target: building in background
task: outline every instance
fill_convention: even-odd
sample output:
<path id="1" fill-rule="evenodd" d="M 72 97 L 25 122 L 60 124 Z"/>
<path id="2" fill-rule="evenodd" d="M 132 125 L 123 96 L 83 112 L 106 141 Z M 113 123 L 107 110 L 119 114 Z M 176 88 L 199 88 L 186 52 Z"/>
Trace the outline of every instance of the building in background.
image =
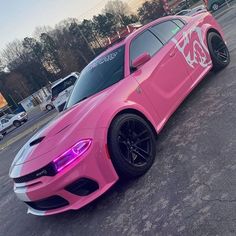
<path id="1" fill-rule="evenodd" d="M 0 109 L 4 109 L 4 106 L 5 108 L 8 104 L 6 100 L 2 94 L 0 92 Z"/>

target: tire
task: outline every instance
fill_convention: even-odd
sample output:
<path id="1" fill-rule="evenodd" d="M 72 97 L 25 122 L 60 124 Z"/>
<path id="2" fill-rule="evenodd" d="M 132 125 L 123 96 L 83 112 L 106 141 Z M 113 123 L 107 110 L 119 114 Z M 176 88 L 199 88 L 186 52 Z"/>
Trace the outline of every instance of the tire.
<path id="1" fill-rule="evenodd" d="M 230 56 L 229 51 L 226 44 L 220 35 L 214 32 L 210 32 L 208 35 L 208 46 L 210 54 L 212 60 L 213 66 L 212 70 L 214 71 L 218 71 L 226 67 L 230 62 Z"/>
<path id="2" fill-rule="evenodd" d="M 115 118 L 112 123 L 109 129 L 108 140 L 108 148 L 111 158 L 113 164 L 116 171 L 121 178 L 133 178 L 138 177 L 144 174 L 149 170 L 153 163 L 155 159 L 156 153 L 156 142 L 155 133 L 147 122 L 141 117 L 137 115 L 133 114 L 122 114 Z"/>
<path id="3" fill-rule="evenodd" d="M 13 124 L 16 128 L 17 127 L 21 126 L 21 122 L 17 120 L 13 122 Z"/>
<path id="4" fill-rule="evenodd" d="M 49 111 L 53 110 L 54 107 L 50 104 L 49 104 L 47 105 L 46 106 L 46 110 Z"/>
<path id="5" fill-rule="evenodd" d="M 219 4 L 218 3 L 214 3 L 211 7 L 212 11 L 214 12 L 218 10 L 219 8 Z"/>

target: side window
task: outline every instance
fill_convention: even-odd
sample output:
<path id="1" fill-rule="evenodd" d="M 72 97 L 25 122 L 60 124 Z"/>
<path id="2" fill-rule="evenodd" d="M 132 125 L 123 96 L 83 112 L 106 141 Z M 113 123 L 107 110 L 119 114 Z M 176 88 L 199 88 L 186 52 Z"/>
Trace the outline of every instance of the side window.
<path id="1" fill-rule="evenodd" d="M 185 25 L 181 20 L 177 19 L 173 20 L 172 20 L 178 27 L 182 29 Z"/>
<path id="2" fill-rule="evenodd" d="M 64 89 L 65 89 L 71 86 L 75 83 L 76 79 L 76 77 L 74 76 L 72 76 L 70 77 L 64 81 Z"/>
<path id="3" fill-rule="evenodd" d="M 1 122 L 3 124 L 7 123 L 9 121 L 6 119 L 2 119 Z"/>
<path id="4" fill-rule="evenodd" d="M 132 41 L 130 47 L 130 65 L 134 59 L 135 59 L 141 54 L 145 52 L 149 53 L 151 57 L 152 56 L 164 45 L 148 30 L 144 32 Z"/>
<path id="5" fill-rule="evenodd" d="M 178 25 L 171 21 L 166 21 L 161 23 L 160 23 L 150 28 L 151 31 L 164 43 L 168 42 L 174 35 L 178 33 L 181 29 Z"/>

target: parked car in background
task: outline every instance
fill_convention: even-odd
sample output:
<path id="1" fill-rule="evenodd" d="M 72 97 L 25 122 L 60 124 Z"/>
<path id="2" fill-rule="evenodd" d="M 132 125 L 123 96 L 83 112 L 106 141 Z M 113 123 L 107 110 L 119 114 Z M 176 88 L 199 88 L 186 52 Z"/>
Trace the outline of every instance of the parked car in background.
<path id="1" fill-rule="evenodd" d="M 20 125 L 28 120 L 28 116 L 26 112 L 20 112 L 22 113 L 14 114 L 7 114 L 1 117 L 0 120 L 0 133 L 3 135 L 5 135 L 8 130 L 13 127 L 17 127 L 22 126 Z"/>
<path id="2" fill-rule="evenodd" d="M 218 10 L 219 9 L 221 5 L 226 4 L 226 0 L 208 0 L 207 3 L 207 9 L 213 11 L 213 12 Z M 228 0 L 228 2 L 232 1 L 233 0 Z"/>
<path id="3" fill-rule="evenodd" d="M 190 1 L 184 0 L 182 1 L 178 4 L 174 10 L 174 12 L 179 12 L 183 10 L 188 9 L 190 6 L 189 2 Z"/>
<path id="4" fill-rule="evenodd" d="M 52 91 L 52 98 L 51 100 L 53 105 L 59 112 L 62 111 L 70 94 L 70 93 L 72 90 L 75 82 L 79 76 L 79 74 L 78 72 L 74 72 L 72 73 L 66 77 L 58 81 L 57 83 L 53 85 L 51 89 Z"/>
<path id="5" fill-rule="evenodd" d="M 189 16 L 192 15 L 205 11 L 207 11 L 206 7 L 204 5 L 200 5 L 200 6 L 195 7 L 191 9 L 191 8 L 183 10 L 175 14 L 178 15 L 185 15 Z"/>
<path id="6" fill-rule="evenodd" d="M 55 108 L 51 100 L 52 96 L 50 94 L 40 105 L 40 109 L 43 111 L 50 111 L 54 109 Z"/>

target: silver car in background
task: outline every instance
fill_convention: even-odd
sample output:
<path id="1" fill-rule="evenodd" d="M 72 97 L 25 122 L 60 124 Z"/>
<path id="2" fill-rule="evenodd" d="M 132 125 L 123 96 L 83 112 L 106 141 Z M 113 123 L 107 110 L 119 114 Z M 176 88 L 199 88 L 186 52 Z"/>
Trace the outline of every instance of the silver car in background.
<path id="1" fill-rule="evenodd" d="M 20 125 L 28 120 L 28 114 L 25 112 L 21 112 L 17 114 L 7 114 L 1 117 L 0 118 L 0 134 L 5 135 L 9 129 L 11 129 L 13 127 L 17 127 L 22 126 Z"/>

